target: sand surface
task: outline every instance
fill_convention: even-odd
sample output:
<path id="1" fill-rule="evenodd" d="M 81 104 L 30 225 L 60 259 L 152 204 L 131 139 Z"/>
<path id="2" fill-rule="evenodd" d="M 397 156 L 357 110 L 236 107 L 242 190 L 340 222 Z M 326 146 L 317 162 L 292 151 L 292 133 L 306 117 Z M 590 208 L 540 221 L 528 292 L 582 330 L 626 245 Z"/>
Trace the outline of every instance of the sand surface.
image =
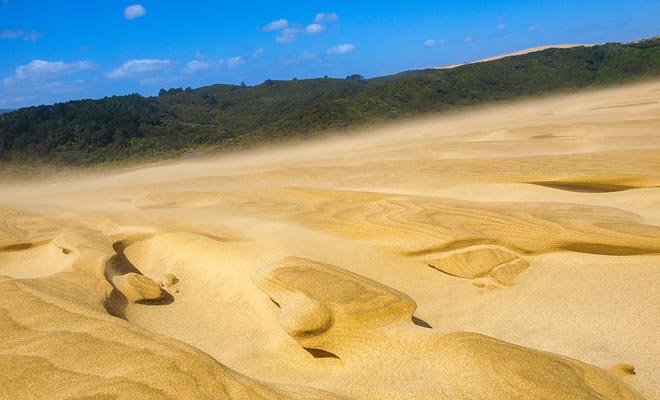
<path id="1" fill-rule="evenodd" d="M 656 82 L 409 121 L 337 137 L 210 159 L 158 165 L 133 171 L 0 186 L 0 399 L 164 399 L 231 398 L 482 399 L 660 399 L 660 82 Z"/>

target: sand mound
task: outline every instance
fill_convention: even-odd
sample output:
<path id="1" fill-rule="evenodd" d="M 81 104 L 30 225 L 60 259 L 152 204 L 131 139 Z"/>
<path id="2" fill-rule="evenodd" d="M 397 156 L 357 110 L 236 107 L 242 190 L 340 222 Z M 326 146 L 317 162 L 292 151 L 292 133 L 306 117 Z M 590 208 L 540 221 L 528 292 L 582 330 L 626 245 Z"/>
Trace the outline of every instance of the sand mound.
<path id="1" fill-rule="evenodd" d="M 0 187 L 0 398 L 237 399 L 321 399 L 325 398 L 434 399 L 516 398 L 525 399 L 660 399 L 660 343 L 658 335 L 660 300 L 656 284 L 660 279 L 660 82 L 497 107 L 374 128 L 371 132 L 213 159 L 158 165 L 123 173 Z"/>
<path id="2" fill-rule="evenodd" d="M 360 329 L 371 329 L 402 320 L 411 321 L 416 305 L 409 297 L 390 288 L 330 265 L 324 264 L 301 258 L 289 257 L 270 266 L 255 275 L 255 283 L 280 307 L 283 324 L 303 346 L 317 348 L 330 352 L 336 351 L 334 340 L 341 342 L 347 330 L 356 335 Z"/>
<path id="3" fill-rule="evenodd" d="M 290 257 L 259 271 L 254 282 L 280 306 L 283 323 L 301 344 L 334 355 L 346 363 L 340 379 L 321 387 L 355 398 L 373 397 L 394 398 L 477 398 L 485 395 L 491 398 L 559 399 L 574 396 L 581 398 L 641 398 L 606 372 L 573 360 L 516 346 L 472 333 L 433 334 L 412 324 L 412 317 L 416 305 L 409 297 L 380 284 L 333 266 L 299 258 Z M 384 363 L 396 365 L 393 369 L 382 367 Z M 512 257 L 492 252 L 505 260 Z M 433 379 L 439 376 L 451 376 L 451 379 Z"/>
<path id="4" fill-rule="evenodd" d="M 207 398 L 274 399 L 338 398 L 313 389 L 268 385 L 236 373 L 196 349 L 171 339 L 142 330 L 106 314 L 99 301 L 89 303 L 80 301 L 72 302 L 60 300 L 57 292 L 72 284 L 94 283 L 85 277 L 70 275 L 56 282 L 24 281 L 4 281 L 0 285 L 5 300 L 0 305 L 0 336 L 5 343 L 10 342 L 12 346 L 4 346 L 0 352 L 0 374 L 3 384 L 3 396 L 10 398 L 53 398 L 110 397 L 121 399 Z M 48 318 L 33 318 L 43 314 Z"/>
<path id="5" fill-rule="evenodd" d="M 508 282 L 518 273 L 526 269 L 529 263 L 521 259 L 513 253 L 499 248 L 478 248 L 464 250 L 433 260 L 428 261 L 428 265 L 445 273 L 454 276 L 469 279 L 483 277 L 489 274 L 494 277 L 498 276 L 503 280 Z"/>
<path id="6" fill-rule="evenodd" d="M 133 273 L 129 273 L 124 275 L 119 275 L 112 278 L 112 284 L 131 302 L 136 302 L 148 300 L 156 300 L 163 297 L 163 293 L 159 284 L 149 278 L 139 274 Z"/>
<path id="7" fill-rule="evenodd" d="M 164 274 L 160 281 L 160 286 L 168 288 L 178 283 L 180 281 L 179 280 L 175 275 L 166 273 L 167 274 Z"/>
<path id="8" fill-rule="evenodd" d="M 632 364 L 618 364 L 616 365 L 611 367 L 610 369 L 614 372 L 618 374 L 627 375 L 636 375 L 635 368 Z"/>

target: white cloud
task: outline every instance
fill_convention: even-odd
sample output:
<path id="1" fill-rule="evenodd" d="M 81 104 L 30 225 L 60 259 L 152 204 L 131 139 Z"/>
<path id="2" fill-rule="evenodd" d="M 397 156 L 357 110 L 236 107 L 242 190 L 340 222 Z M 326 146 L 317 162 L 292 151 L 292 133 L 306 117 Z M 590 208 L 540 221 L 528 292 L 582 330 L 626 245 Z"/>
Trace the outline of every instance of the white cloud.
<path id="1" fill-rule="evenodd" d="M 140 59 L 136 60 L 130 60 L 125 62 L 119 67 L 113 70 L 106 75 L 109 78 L 116 79 L 132 77 L 168 71 L 172 67 L 173 63 L 171 60 L 145 59 Z"/>
<path id="2" fill-rule="evenodd" d="M 298 28 L 286 28 L 281 31 L 280 35 L 275 39 L 279 43 L 287 43 L 292 42 L 296 40 L 298 35 L 302 32 L 302 30 Z"/>
<path id="3" fill-rule="evenodd" d="M 238 56 L 237 57 L 233 57 L 228 59 L 226 64 L 229 69 L 232 69 L 241 65 L 245 64 L 245 62 L 242 57 Z"/>
<path id="4" fill-rule="evenodd" d="M 277 20 L 273 21 L 266 25 L 263 29 L 264 32 L 268 32 L 283 29 L 289 26 L 289 22 L 285 19 L 282 18 Z"/>
<path id="5" fill-rule="evenodd" d="M 330 54 L 342 54 L 350 52 L 355 50 L 355 46 L 351 44 L 341 44 L 343 45 L 338 45 L 327 49 L 327 53 Z"/>
<path id="6" fill-rule="evenodd" d="M 318 23 L 327 22 L 333 22 L 338 20 L 338 18 L 337 14 L 333 13 L 317 13 L 314 22 Z"/>
<path id="7" fill-rule="evenodd" d="M 541 29 L 541 26 L 539 25 L 531 25 L 525 30 L 528 32 L 535 32 Z"/>
<path id="8" fill-rule="evenodd" d="M 188 62 L 186 66 L 182 71 L 187 74 L 192 74 L 205 71 L 212 70 L 216 70 L 221 68 L 224 64 L 224 60 L 210 61 L 206 61 L 195 60 Z"/>
<path id="9" fill-rule="evenodd" d="M 424 45 L 428 47 L 440 46 L 444 45 L 448 43 L 448 40 L 443 38 L 443 39 L 436 40 L 434 39 L 429 39 L 424 42 Z"/>
<path id="10" fill-rule="evenodd" d="M 254 58 L 258 58 L 262 57 L 265 53 L 265 50 L 262 48 L 260 48 L 253 52 L 252 57 Z"/>
<path id="11" fill-rule="evenodd" d="M 473 41 L 474 39 L 473 34 L 470 32 L 465 36 L 463 41 L 467 43 L 469 43 Z"/>
<path id="12" fill-rule="evenodd" d="M 22 39 L 26 41 L 36 42 L 43 34 L 37 31 L 32 31 L 28 32 L 21 30 L 16 30 L 6 29 L 1 31 L 0 32 L 0 39 Z"/>
<path id="13" fill-rule="evenodd" d="M 301 61 L 305 61 L 312 60 L 318 58 L 318 53 L 310 52 L 304 52 L 298 56 L 297 59 Z"/>
<path id="14" fill-rule="evenodd" d="M 325 32 L 326 28 L 322 25 L 317 23 L 315 23 L 307 25 L 306 29 L 306 33 L 312 35 L 316 35 Z"/>
<path id="15" fill-rule="evenodd" d="M 126 7 L 124 11 L 124 17 L 129 20 L 135 19 L 143 16 L 146 15 L 146 9 L 140 4 L 134 4 L 136 5 L 131 5 Z"/>
<path id="16" fill-rule="evenodd" d="M 70 63 L 65 63 L 61 61 L 52 62 L 41 60 L 34 60 L 29 63 L 16 68 L 14 76 L 4 79 L 3 82 L 6 86 L 21 81 L 29 81 L 46 80 L 57 77 L 72 74 L 77 72 L 95 69 L 97 65 L 88 61 L 81 61 Z"/>

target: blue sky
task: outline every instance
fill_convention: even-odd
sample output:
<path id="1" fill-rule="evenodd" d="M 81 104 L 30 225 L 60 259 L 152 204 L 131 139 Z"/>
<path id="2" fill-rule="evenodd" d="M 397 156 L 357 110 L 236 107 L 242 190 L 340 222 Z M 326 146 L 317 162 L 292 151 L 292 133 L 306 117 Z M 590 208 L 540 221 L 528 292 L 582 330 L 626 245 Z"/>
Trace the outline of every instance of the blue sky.
<path id="1" fill-rule="evenodd" d="M 12 108 L 78 99 L 135 93 L 154 96 L 160 88 L 205 86 L 214 83 L 257 84 L 267 79 L 311 78 L 324 76 L 341 77 L 355 73 L 371 77 L 424 67 L 458 63 L 542 45 L 565 43 L 594 43 L 631 41 L 660 35 L 660 1 L 629 0 L 625 1 L 592 0 L 514 1 L 374 1 L 370 0 L 336 1 L 204 1 L 132 0 L 60 1 L 0 0 L 0 108 Z"/>

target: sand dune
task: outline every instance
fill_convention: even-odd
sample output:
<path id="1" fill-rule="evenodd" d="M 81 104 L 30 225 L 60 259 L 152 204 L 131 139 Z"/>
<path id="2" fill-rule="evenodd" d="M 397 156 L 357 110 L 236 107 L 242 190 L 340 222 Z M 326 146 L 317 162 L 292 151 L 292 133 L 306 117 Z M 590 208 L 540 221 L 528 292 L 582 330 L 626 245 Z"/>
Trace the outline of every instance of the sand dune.
<path id="1" fill-rule="evenodd" d="M 43 183 L 3 184 L 0 188 L 0 398 L 301 398 L 465 399 L 486 398 L 572 399 L 660 399 L 660 313 L 660 268 L 660 83 L 656 82 L 379 126 L 360 133 L 193 162 L 167 163 L 124 172 L 65 178 Z"/>

